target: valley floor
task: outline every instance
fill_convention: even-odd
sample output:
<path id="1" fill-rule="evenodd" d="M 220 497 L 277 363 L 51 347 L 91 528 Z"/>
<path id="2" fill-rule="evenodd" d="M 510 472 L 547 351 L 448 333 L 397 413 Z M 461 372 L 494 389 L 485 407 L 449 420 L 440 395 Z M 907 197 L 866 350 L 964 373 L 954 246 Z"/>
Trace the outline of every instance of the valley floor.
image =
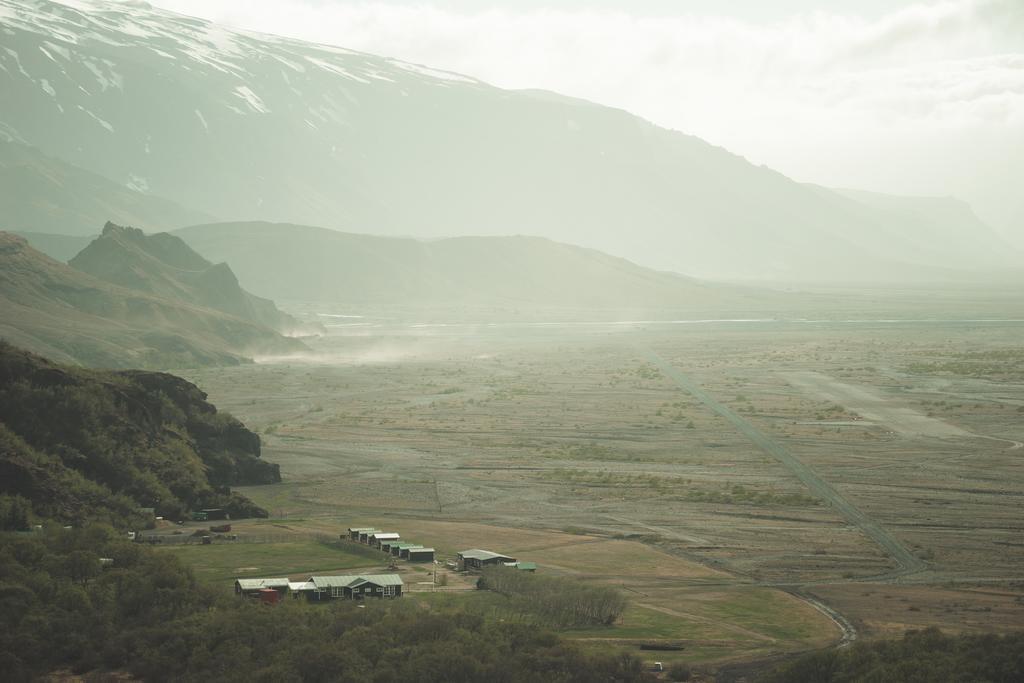
<path id="1" fill-rule="evenodd" d="M 282 465 L 283 484 L 243 490 L 272 514 L 274 521 L 239 525 L 243 532 L 293 535 L 241 556 L 215 559 L 209 547 L 175 549 L 227 587 L 232 575 L 264 576 L 359 566 L 363 560 L 339 546 L 337 559 L 315 543 L 356 524 L 390 529 L 437 549 L 442 560 L 465 548 L 484 547 L 538 563 L 543 571 L 621 586 L 632 598 L 622 621 L 611 628 L 570 634 L 593 646 L 628 648 L 657 639 L 685 644 L 682 659 L 718 667 L 729 661 L 761 659 L 935 624 L 950 632 L 1024 630 L 1023 418 L 1024 414 L 1024 323 L 1018 321 L 704 322 L 700 323 L 417 325 L 355 319 L 315 342 L 316 358 L 268 359 L 258 365 L 194 371 L 188 377 L 264 438 L 264 457 Z M 430 577 L 407 567 L 412 598 L 485 600 L 454 574 L 447 590 L 434 592 Z M 310 555 L 272 549 L 284 541 L 319 547 Z"/>

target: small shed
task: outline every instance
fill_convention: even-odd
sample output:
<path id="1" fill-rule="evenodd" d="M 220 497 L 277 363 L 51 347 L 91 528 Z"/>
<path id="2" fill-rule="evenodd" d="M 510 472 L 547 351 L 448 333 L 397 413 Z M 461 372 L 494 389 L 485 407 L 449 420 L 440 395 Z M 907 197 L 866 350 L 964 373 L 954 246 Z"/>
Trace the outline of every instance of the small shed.
<path id="1" fill-rule="evenodd" d="M 376 533 L 382 533 L 381 530 L 375 529 L 364 529 L 360 531 L 358 540 L 365 544 L 369 543 L 369 540 L 372 535 Z"/>
<path id="2" fill-rule="evenodd" d="M 422 548 L 425 546 L 418 544 L 408 544 L 400 547 L 399 558 L 408 560 L 410 557 L 410 551 Z"/>
<path id="3" fill-rule="evenodd" d="M 400 557 L 402 549 L 416 546 L 417 544 L 406 542 L 401 542 L 393 543 L 389 546 L 389 551 L 392 555 L 396 557 Z"/>
<path id="4" fill-rule="evenodd" d="M 360 534 L 365 531 L 374 531 L 374 529 L 367 527 L 349 527 L 348 530 L 348 539 L 355 541 L 360 541 Z"/>
<path id="5" fill-rule="evenodd" d="M 248 597 L 259 597 L 261 590 L 273 590 L 283 594 L 289 591 L 290 586 L 290 582 L 288 578 L 238 578 L 235 583 L 235 594 Z"/>
<path id="6" fill-rule="evenodd" d="M 383 541 L 394 542 L 400 540 L 400 534 L 391 532 L 377 532 L 369 536 L 368 542 L 372 546 L 380 548 Z"/>
<path id="7" fill-rule="evenodd" d="M 516 558 L 503 555 L 492 551 L 479 549 L 473 549 L 460 552 L 457 555 L 460 570 L 479 570 L 489 566 L 495 566 L 500 564 L 515 563 Z"/>
<path id="8" fill-rule="evenodd" d="M 408 557 L 409 562 L 433 562 L 435 558 L 435 553 L 434 548 L 429 548 L 421 547 L 419 548 L 411 548 L 407 549 Z"/>

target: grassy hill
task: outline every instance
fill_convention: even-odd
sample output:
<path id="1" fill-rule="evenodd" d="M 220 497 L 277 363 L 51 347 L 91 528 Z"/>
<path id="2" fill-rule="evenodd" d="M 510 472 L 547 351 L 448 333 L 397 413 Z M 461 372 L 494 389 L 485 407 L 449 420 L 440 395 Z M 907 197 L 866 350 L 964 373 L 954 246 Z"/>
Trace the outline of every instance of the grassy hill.
<path id="1" fill-rule="evenodd" d="M 280 332 L 289 333 L 300 327 L 296 320 L 278 310 L 273 301 L 254 296 L 241 288 L 230 267 L 222 262 L 214 265 L 189 248 L 180 238 L 166 233 L 147 235 L 138 229 L 122 227 L 108 222 L 99 236 L 68 262 L 71 267 L 113 284 L 170 300 L 193 304 L 219 311 Z"/>
<path id="2" fill-rule="evenodd" d="M 707 283 L 671 273 L 658 272 L 597 251 L 534 237 L 462 237 L 428 241 L 360 235 L 307 226 L 253 222 L 195 226 L 174 232 L 205 257 L 229 263 L 247 288 L 278 300 L 323 301 L 356 304 L 459 306 L 513 305 L 589 309 L 638 309 L 677 307 L 709 309 L 724 305 L 742 306 L 771 299 L 767 294 Z"/>
<path id="3" fill-rule="evenodd" d="M 218 412 L 197 387 L 173 375 L 140 371 L 101 372 L 63 366 L 0 342 L 0 494 L 21 496 L 29 501 L 36 516 L 72 523 L 88 519 L 117 520 L 117 527 L 138 515 L 137 507 L 155 507 L 157 514 L 178 519 L 189 510 L 205 507 L 230 507 L 235 516 L 266 515 L 243 497 L 228 492 L 228 486 L 280 482 L 279 468 L 260 459 L 260 438 L 231 416 Z"/>
<path id="4" fill-rule="evenodd" d="M 0 231 L 0 338 L 57 360 L 111 368 L 141 367 L 160 368 L 242 363 L 253 354 L 286 353 L 305 348 L 300 342 L 284 337 L 268 328 L 219 311 L 120 287 L 98 279 L 52 259 L 30 247 L 23 238 Z"/>

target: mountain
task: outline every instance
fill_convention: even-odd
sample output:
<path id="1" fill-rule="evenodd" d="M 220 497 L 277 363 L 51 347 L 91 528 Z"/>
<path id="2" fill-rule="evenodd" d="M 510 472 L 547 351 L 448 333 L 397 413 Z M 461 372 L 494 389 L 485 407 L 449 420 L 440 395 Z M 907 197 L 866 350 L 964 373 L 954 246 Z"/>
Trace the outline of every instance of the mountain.
<path id="1" fill-rule="evenodd" d="M 165 233 L 147 235 L 138 229 L 118 226 L 108 222 L 99 236 L 68 262 L 71 267 L 113 284 L 166 299 L 213 309 L 279 332 L 291 333 L 301 326 L 294 318 L 278 310 L 273 301 L 254 296 L 241 288 L 230 267 L 222 262 L 215 265 L 201 257 L 178 237 Z"/>
<path id="2" fill-rule="evenodd" d="M 260 438 L 231 416 L 217 411 L 197 387 L 173 375 L 140 371 L 102 372 L 62 366 L 0 341 L 0 494 L 26 497 L 37 516 L 79 524 L 88 518 L 99 517 L 123 527 L 125 520 L 138 516 L 138 507 L 156 508 L 156 514 L 179 520 L 189 509 L 228 507 L 235 516 L 267 516 L 265 512 L 240 495 L 228 493 L 227 486 L 280 482 L 279 466 L 261 460 Z"/>
<path id="3" fill-rule="evenodd" d="M 922 268 L 916 259 L 936 233 L 949 234 L 931 215 L 897 212 L 829 190 L 801 184 L 690 135 L 661 128 L 623 111 L 547 92 L 504 90 L 465 76 L 339 48 L 235 30 L 158 9 L 141 2 L 0 0 L 0 84 L 6 96 L 0 126 L 5 135 L 122 185 L 219 217 L 312 224 L 356 232 L 424 237 L 530 234 L 598 249 L 650 267 L 712 278 L 843 281 L 847 282 L 936 278 L 934 268 L 1015 267 L 1017 257 L 989 230 L 977 232 L 973 221 L 953 228 L 979 244 L 969 257 L 941 251 Z M 903 240 L 907 235 L 926 235 L 925 243 Z"/>
<path id="4" fill-rule="evenodd" d="M 536 237 L 460 237 L 432 241 L 353 234 L 318 227 L 260 222 L 194 226 L 174 232 L 207 258 L 230 263 L 248 288 L 279 300 L 420 306 L 477 306 L 518 305 L 537 307 L 628 309 L 678 307 L 706 309 L 722 306 L 751 306 L 771 300 L 769 295 L 700 281 L 670 273 L 654 271 L 600 252 Z"/>
<path id="5" fill-rule="evenodd" d="M 59 361 L 113 368 L 141 367 L 159 368 L 242 363 L 251 355 L 289 353 L 305 349 L 301 342 L 286 338 L 266 327 L 218 311 L 135 291 L 108 283 L 52 259 L 30 247 L 23 238 L 0 231 L 0 338 Z"/>
<path id="6" fill-rule="evenodd" d="M 826 191 L 850 199 L 850 210 L 859 213 L 864 221 L 878 221 L 880 230 L 886 225 L 896 226 L 887 235 L 887 245 L 895 253 L 904 254 L 905 261 L 921 266 L 941 268 L 957 264 L 989 264 L 993 266 L 1012 266 L 1007 261 L 1007 254 L 1013 254 L 1013 250 L 996 235 L 995 231 L 978 217 L 968 203 L 949 197 L 916 197 L 898 196 L 847 189 L 836 189 Z M 869 233 L 859 237 L 861 243 L 874 237 Z"/>
<path id="7" fill-rule="evenodd" d="M 109 219 L 117 223 L 134 225 L 149 231 L 174 228 L 211 220 L 210 214 L 185 208 L 173 202 L 120 185 L 102 176 L 44 154 L 36 148 L 4 139 L 0 130 L 0 203 L 5 209 L 0 218 L 0 230 L 81 235 L 94 235 L 96 227 Z M 0 55 L 7 54 L 1 48 Z"/>

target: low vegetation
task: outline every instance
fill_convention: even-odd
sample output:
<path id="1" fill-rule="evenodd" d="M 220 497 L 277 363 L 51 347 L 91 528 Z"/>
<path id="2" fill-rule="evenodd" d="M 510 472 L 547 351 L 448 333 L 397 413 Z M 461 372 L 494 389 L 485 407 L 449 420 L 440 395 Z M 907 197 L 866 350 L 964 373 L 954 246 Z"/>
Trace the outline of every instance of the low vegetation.
<path id="1" fill-rule="evenodd" d="M 539 575 L 507 567 L 495 567 L 484 570 L 477 587 L 493 591 L 505 597 L 508 603 L 502 607 L 509 614 L 555 626 L 573 628 L 613 624 L 625 609 L 627 602 L 623 594 L 612 588 L 585 584 L 568 578 Z"/>
<path id="2" fill-rule="evenodd" d="M 861 643 L 845 650 L 832 650 L 808 655 L 774 672 L 763 679 L 765 683 L 842 683 L 868 680 L 874 683 L 951 683 L 965 681 L 976 683 L 1013 683 L 1024 679 L 1024 634 L 950 636 L 935 628 L 908 632 L 901 639 Z"/>
<path id="3" fill-rule="evenodd" d="M 743 485 L 724 482 L 712 487 L 681 477 L 642 473 L 636 474 L 576 469 L 559 468 L 542 472 L 540 476 L 546 479 L 590 487 L 608 487 L 614 489 L 617 495 L 647 497 L 655 495 L 693 502 L 728 504 L 799 506 L 814 506 L 820 503 L 812 496 L 798 492 L 787 493 L 770 490 L 756 490 Z"/>
<path id="4" fill-rule="evenodd" d="M 260 682 L 335 681 L 385 683 L 403 681 L 557 681 L 566 683 L 598 680 L 623 683 L 650 680 L 639 660 L 627 655 L 586 656 L 578 647 L 530 624 L 497 622 L 450 607 L 428 607 L 412 601 L 370 603 L 361 609 L 350 601 L 318 606 L 290 600 L 273 607 L 222 595 L 197 583 L 191 572 L 171 557 L 129 542 L 111 528 L 93 525 L 80 529 L 64 529 L 53 525 L 37 533 L 0 533 L 0 667 L 7 682 L 28 681 L 62 668 L 76 674 L 111 672 L 148 681 L 206 680 Z"/>

